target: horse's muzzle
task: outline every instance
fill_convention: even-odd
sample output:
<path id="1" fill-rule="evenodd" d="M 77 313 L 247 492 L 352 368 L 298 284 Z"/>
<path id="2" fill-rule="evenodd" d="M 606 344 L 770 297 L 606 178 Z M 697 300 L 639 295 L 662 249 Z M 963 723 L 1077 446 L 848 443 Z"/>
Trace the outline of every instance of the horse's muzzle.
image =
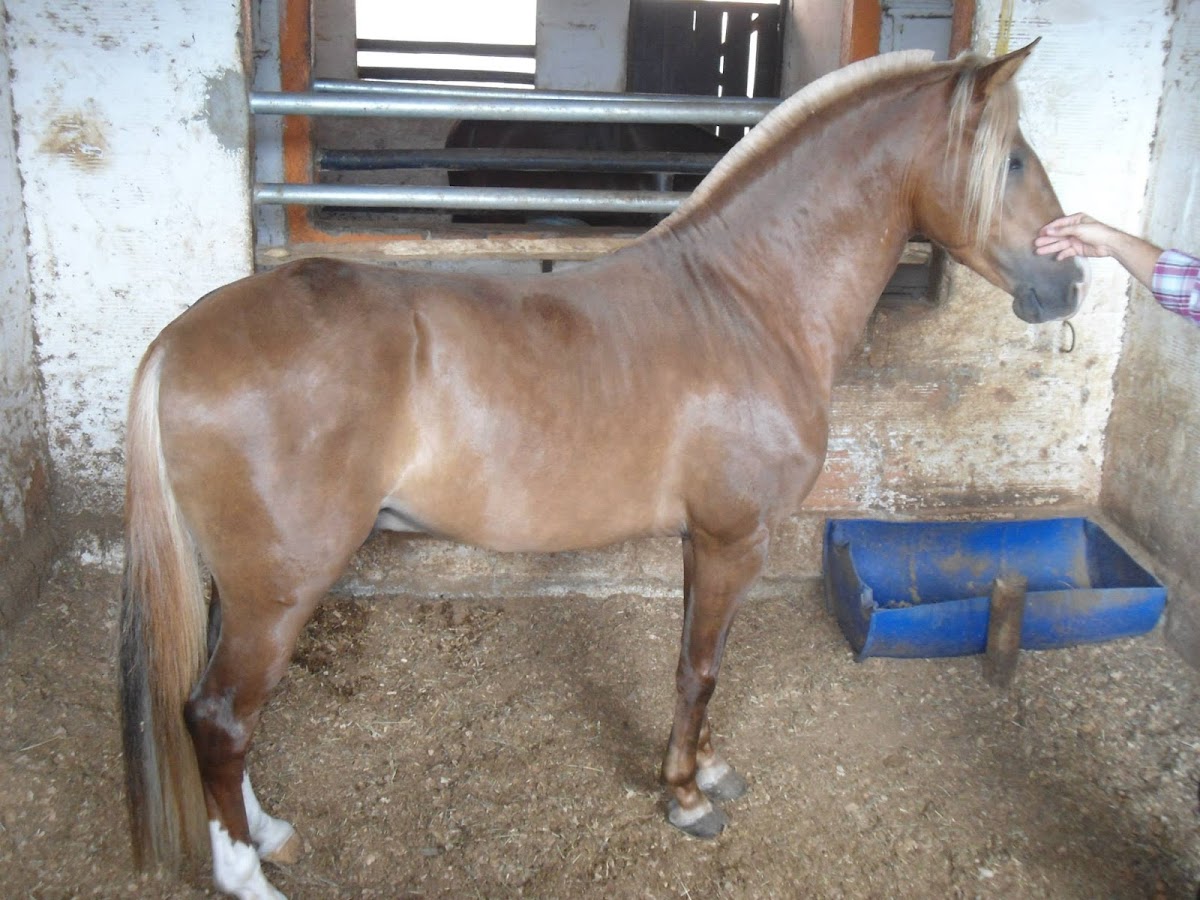
<path id="1" fill-rule="evenodd" d="M 1081 260 L 1074 259 L 1059 264 L 1062 268 L 1052 276 L 1019 284 L 1013 292 L 1013 312 L 1020 320 L 1033 324 L 1068 318 L 1077 311 L 1086 295 L 1090 279 L 1089 267 Z"/>

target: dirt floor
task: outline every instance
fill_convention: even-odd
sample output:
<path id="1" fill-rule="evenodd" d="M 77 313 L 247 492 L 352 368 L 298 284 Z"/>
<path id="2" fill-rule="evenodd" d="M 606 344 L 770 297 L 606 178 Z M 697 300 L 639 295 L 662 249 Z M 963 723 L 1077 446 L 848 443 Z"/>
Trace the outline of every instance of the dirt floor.
<path id="1" fill-rule="evenodd" d="M 979 659 L 854 662 L 814 583 L 800 595 L 752 601 L 735 625 L 712 715 L 721 746 L 752 783 L 749 795 L 729 805 L 731 827 L 715 842 L 688 839 L 667 826 L 656 773 L 670 717 L 680 603 L 624 595 L 605 600 L 517 598 L 494 602 L 420 602 L 404 597 L 330 600 L 314 622 L 263 721 L 250 764 L 267 809 L 293 821 L 304 837 L 308 855 L 288 870 L 268 866 L 269 877 L 291 897 L 950 898 L 1195 898 L 1200 874 L 1200 676 L 1165 648 L 1159 635 L 1067 650 L 1023 654 L 1015 686 L 1003 693 L 982 682 Z M 4 897 L 208 897 L 207 861 L 182 877 L 134 875 L 124 833 L 113 678 L 116 577 L 97 568 L 62 567 L 35 610 L 17 627 L 0 671 L 0 877 Z"/>

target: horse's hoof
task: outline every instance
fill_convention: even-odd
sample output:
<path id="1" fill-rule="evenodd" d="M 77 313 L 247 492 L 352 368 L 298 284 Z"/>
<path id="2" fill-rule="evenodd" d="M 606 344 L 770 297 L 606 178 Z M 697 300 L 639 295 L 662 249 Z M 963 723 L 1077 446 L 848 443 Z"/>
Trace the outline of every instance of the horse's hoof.
<path id="1" fill-rule="evenodd" d="M 708 769 L 701 769 L 697 774 L 697 785 L 710 800 L 720 802 L 727 802 L 739 799 L 748 792 L 748 781 L 725 762 Z"/>
<path id="2" fill-rule="evenodd" d="M 668 821 L 676 828 L 691 836 L 703 839 L 712 839 L 719 835 L 727 825 L 728 819 L 724 812 L 710 803 L 705 805 L 709 808 L 690 811 L 683 810 L 675 799 L 668 803 Z"/>
<path id="3" fill-rule="evenodd" d="M 303 843 L 298 834 L 293 829 L 290 835 L 277 847 L 268 851 L 260 851 L 260 858 L 265 861 L 284 866 L 295 864 L 303 854 Z"/>

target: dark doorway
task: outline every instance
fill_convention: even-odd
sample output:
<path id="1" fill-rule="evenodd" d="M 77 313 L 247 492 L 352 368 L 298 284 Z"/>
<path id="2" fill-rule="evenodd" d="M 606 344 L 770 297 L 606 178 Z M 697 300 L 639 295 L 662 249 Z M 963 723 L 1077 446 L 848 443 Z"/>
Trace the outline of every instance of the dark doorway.
<path id="1" fill-rule="evenodd" d="M 707 2 L 703 0 L 631 0 L 628 37 L 627 91 L 733 97 L 778 97 L 781 65 L 781 6 L 777 3 Z M 723 137 L 737 139 L 744 129 L 728 125 L 720 132 Z"/>

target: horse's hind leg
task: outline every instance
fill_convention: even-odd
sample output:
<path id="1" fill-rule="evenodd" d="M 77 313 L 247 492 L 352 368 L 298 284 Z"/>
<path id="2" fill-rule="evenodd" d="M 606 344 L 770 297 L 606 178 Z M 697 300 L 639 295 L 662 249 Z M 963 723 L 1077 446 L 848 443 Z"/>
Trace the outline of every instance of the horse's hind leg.
<path id="1" fill-rule="evenodd" d="M 286 865 L 296 862 L 300 855 L 301 843 L 294 829 L 289 823 L 266 814 L 253 791 L 248 774 L 244 772 L 242 786 L 243 804 L 245 808 L 250 836 L 261 859 Z M 216 650 L 221 631 L 221 607 L 219 591 L 216 581 L 212 578 L 210 592 L 210 613 L 208 633 L 208 652 L 210 659 Z"/>
<path id="2" fill-rule="evenodd" d="M 208 811 L 213 854 L 213 878 L 218 888 L 245 900 L 280 897 L 261 871 L 260 858 L 283 862 L 295 857 L 299 841 L 290 825 L 265 814 L 254 795 L 245 767 L 245 759 L 264 701 L 285 672 L 296 638 L 328 586 L 323 581 L 320 588 L 279 592 L 265 600 L 246 600 L 243 593 L 226 586 L 220 599 L 219 635 L 210 662 L 184 711 L 196 751 Z"/>
<path id="3" fill-rule="evenodd" d="M 726 638 L 738 606 L 764 565 L 768 543 L 767 529 L 761 527 L 739 540 L 721 540 L 696 530 L 684 543 L 685 581 L 685 610 L 677 677 L 677 697 L 674 721 L 662 772 L 671 794 L 668 809 L 668 821 L 685 832 L 700 837 L 713 837 L 725 828 L 726 815 L 711 801 L 738 797 L 745 789 L 745 782 L 713 751 L 706 707 L 715 689 Z"/>

